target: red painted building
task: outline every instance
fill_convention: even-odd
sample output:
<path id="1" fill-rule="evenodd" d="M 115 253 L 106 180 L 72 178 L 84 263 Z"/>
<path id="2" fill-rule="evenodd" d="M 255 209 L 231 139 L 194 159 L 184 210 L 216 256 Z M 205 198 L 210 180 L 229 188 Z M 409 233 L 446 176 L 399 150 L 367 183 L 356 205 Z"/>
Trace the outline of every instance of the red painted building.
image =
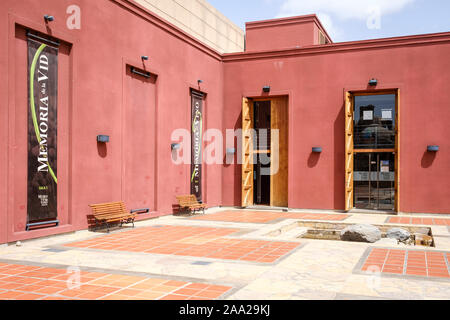
<path id="1" fill-rule="evenodd" d="M 202 164 L 201 198 L 211 207 L 222 206 L 278 205 L 291 208 L 344 210 L 354 208 L 383 209 L 409 213 L 450 213 L 450 156 L 449 150 L 450 94 L 450 33 L 445 33 L 341 43 L 333 43 L 315 15 L 247 23 L 247 52 L 222 55 L 129 0 L 14 1 L 6 0 L 0 3 L 0 51 L 1 95 L 0 156 L 0 244 L 9 242 L 84 229 L 88 226 L 89 204 L 123 200 L 129 209 L 148 208 L 150 213 L 140 215 L 140 219 L 172 214 L 176 195 L 191 193 L 191 164 L 178 165 L 173 162 L 172 133 L 177 129 L 192 130 L 192 89 L 203 94 L 202 117 L 203 129 L 218 129 L 225 135 L 227 129 L 241 129 L 247 120 L 250 128 L 254 128 L 265 107 L 272 127 L 279 125 L 282 139 L 281 173 L 269 183 L 254 170 L 247 171 L 239 164 Z M 28 42 L 30 34 L 58 44 L 57 115 L 57 226 L 27 229 L 29 188 L 27 176 L 28 166 L 29 59 Z M 67 29 L 67 7 L 76 4 L 83 13 L 81 29 Z M 98 135 L 110 136 L 107 143 L 97 142 Z M 244 183 L 246 172 L 251 172 L 251 184 Z M 428 146 L 439 146 L 438 152 L 427 151 Z M 45 21 L 44 15 L 54 15 L 54 21 Z M 371 79 L 377 79 L 377 85 L 368 84 Z M 223 149 L 235 147 L 224 143 Z"/>

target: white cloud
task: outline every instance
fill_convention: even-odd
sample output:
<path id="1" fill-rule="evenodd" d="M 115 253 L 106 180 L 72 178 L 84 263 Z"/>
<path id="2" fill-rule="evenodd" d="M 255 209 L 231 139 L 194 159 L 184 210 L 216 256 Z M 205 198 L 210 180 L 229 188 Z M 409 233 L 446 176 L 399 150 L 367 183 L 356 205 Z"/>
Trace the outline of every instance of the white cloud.
<path id="1" fill-rule="evenodd" d="M 281 7 L 277 17 L 283 17 L 310 14 L 317 14 L 325 28 L 333 38 L 338 38 L 343 32 L 333 23 L 333 19 L 345 20 L 354 19 L 363 21 L 367 21 L 373 18 L 374 12 L 379 12 L 381 16 L 394 13 L 400 11 L 409 4 L 416 0 L 328 0 L 285 0 Z"/>
<path id="2" fill-rule="evenodd" d="M 280 15 L 286 16 L 287 15 L 312 14 L 313 13 L 322 12 L 336 16 L 341 19 L 355 19 L 366 20 L 375 7 L 379 8 L 382 15 L 396 12 L 401 10 L 406 6 L 415 0 L 374 0 L 370 1 L 364 0 L 287 0 L 281 5 Z"/>

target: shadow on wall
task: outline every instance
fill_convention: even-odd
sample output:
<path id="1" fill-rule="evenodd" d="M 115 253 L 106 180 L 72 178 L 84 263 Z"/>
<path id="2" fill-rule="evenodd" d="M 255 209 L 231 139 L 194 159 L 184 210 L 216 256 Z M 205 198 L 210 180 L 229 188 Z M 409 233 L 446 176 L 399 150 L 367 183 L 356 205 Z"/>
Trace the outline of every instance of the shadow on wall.
<path id="1" fill-rule="evenodd" d="M 241 201 L 241 197 L 242 185 L 241 187 L 242 179 L 242 165 L 235 165 L 234 168 L 235 172 L 234 173 L 235 180 L 234 178 L 234 205 L 240 206 L 242 204 Z M 234 127 L 235 133 L 237 129 L 242 129 L 242 110 L 237 120 Z M 235 155 L 235 163 L 239 163 L 237 161 L 237 152 Z"/>
<path id="2" fill-rule="evenodd" d="M 435 152 L 431 152 L 425 151 L 422 158 L 421 163 L 422 168 L 427 168 L 431 167 L 431 166 L 435 160 L 437 153 Z"/>
<path id="3" fill-rule="evenodd" d="M 100 157 L 105 158 L 107 155 L 107 145 L 106 143 L 98 142 L 97 141 L 97 146 L 98 154 Z"/>
<path id="4" fill-rule="evenodd" d="M 321 153 L 311 152 L 311 153 L 308 159 L 308 167 L 310 168 L 314 168 L 318 163 L 320 159 Z"/>
<path id="5" fill-rule="evenodd" d="M 334 133 L 333 131 L 334 139 L 334 205 L 334 209 L 339 210 L 345 210 L 345 188 L 344 190 L 345 182 L 345 116 L 345 104 L 343 103 L 338 114 L 336 119 L 334 123 Z"/>

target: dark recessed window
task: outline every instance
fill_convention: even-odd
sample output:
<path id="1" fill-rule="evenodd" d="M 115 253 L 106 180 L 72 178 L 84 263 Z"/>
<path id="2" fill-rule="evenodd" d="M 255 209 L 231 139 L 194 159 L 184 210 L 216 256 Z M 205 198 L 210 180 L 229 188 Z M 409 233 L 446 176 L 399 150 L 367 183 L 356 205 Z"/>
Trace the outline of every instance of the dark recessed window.
<path id="1" fill-rule="evenodd" d="M 354 101 L 354 149 L 391 149 L 395 148 L 395 134 L 396 112 L 395 108 L 396 104 L 396 94 L 388 94 L 384 95 L 373 95 L 355 96 Z"/>

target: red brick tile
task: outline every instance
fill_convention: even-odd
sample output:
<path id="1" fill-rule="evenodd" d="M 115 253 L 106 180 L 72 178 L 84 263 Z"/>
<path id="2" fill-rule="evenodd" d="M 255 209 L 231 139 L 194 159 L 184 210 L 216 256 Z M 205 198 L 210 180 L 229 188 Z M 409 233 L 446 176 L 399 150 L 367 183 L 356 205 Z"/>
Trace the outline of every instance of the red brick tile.
<path id="1" fill-rule="evenodd" d="M 431 277 L 435 277 L 450 278 L 449 272 L 447 271 L 434 271 L 428 270 L 428 276 Z"/>
<path id="2" fill-rule="evenodd" d="M 36 294 L 28 293 L 27 294 L 23 294 L 14 298 L 14 299 L 19 300 L 36 300 L 45 297 L 45 295 Z"/>
<path id="3" fill-rule="evenodd" d="M 426 269 L 409 269 L 409 267 L 406 271 L 406 274 L 409 275 L 413 275 L 426 276 L 427 274 L 427 273 Z"/>
<path id="4" fill-rule="evenodd" d="M 168 295 L 160 299 L 161 300 L 185 300 L 189 297 L 187 296 L 171 294 L 169 295 Z"/>
<path id="5" fill-rule="evenodd" d="M 196 294 L 201 290 L 199 289 L 192 289 L 182 288 L 173 292 L 173 294 L 176 294 L 188 296 L 192 296 Z"/>
<path id="6" fill-rule="evenodd" d="M 52 287 L 44 287 L 35 292 L 49 294 L 54 294 L 58 292 L 63 290 L 62 288 Z"/>
<path id="7" fill-rule="evenodd" d="M 208 284 L 198 283 L 192 283 L 185 287 L 187 289 L 193 289 L 202 290 L 208 287 L 209 286 Z"/>
<path id="8" fill-rule="evenodd" d="M 209 298 L 213 299 L 217 298 L 223 294 L 222 292 L 216 291 L 212 291 L 204 290 L 196 294 L 197 297 L 205 298 Z"/>
<path id="9" fill-rule="evenodd" d="M 231 289 L 232 288 L 228 286 L 213 285 L 209 286 L 206 290 L 209 291 L 214 291 L 225 292 Z"/>
<path id="10" fill-rule="evenodd" d="M 20 296 L 24 294 L 23 292 L 12 291 L 8 291 L 6 292 L 0 293 L 0 299 L 15 299 Z"/>

